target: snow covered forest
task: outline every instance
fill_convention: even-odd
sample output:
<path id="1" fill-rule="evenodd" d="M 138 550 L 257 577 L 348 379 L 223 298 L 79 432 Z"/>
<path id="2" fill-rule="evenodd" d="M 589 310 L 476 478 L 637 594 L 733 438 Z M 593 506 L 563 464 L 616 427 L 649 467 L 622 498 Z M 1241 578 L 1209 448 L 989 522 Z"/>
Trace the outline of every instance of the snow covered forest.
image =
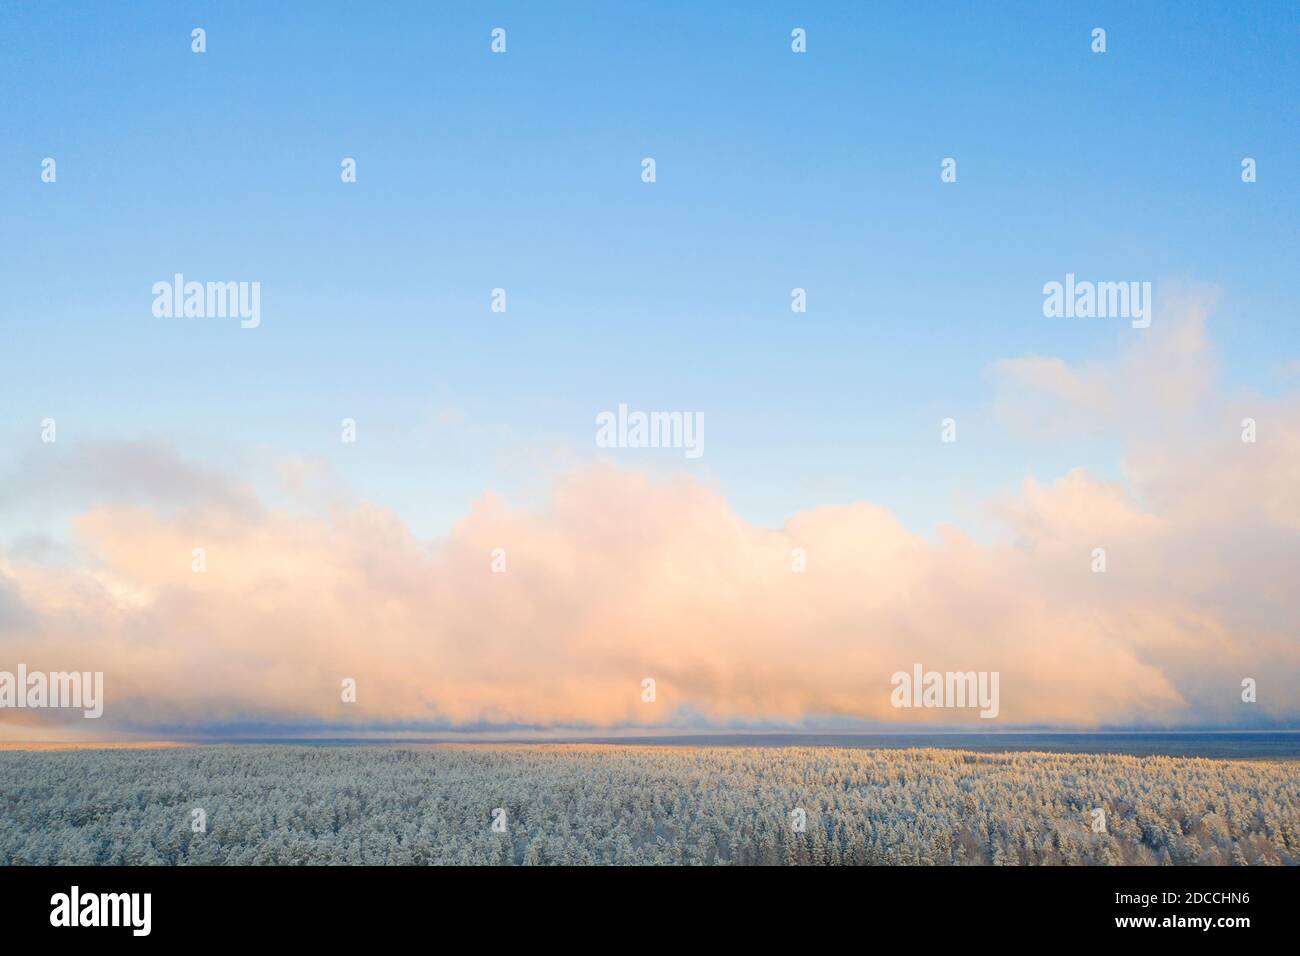
<path id="1" fill-rule="evenodd" d="M 812 865 L 1295 864 L 1300 861 L 1300 762 L 1028 753 L 995 754 L 933 749 L 716 748 L 551 745 L 543 746 L 405 747 L 224 746 L 162 749 L 0 753 L 0 864 L 725 864 Z"/>

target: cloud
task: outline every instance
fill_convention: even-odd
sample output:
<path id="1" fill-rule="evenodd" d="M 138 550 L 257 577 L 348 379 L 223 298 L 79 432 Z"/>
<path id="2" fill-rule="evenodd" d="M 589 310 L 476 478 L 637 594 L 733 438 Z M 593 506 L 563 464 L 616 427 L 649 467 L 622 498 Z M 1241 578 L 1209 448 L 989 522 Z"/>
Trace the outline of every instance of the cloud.
<path id="1" fill-rule="evenodd" d="M 57 442 L 41 446 L 25 455 L 14 468 L 0 478 L 0 508 L 14 508 L 42 504 L 83 503 L 89 500 L 147 504 L 158 509 L 210 502 L 232 510 L 255 508 L 258 504 L 250 489 L 213 468 L 196 465 L 178 457 L 168 445 L 159 441 L 93 442 L 79 446 L 65 435 Z"/>
<path id="2" fill-rule="evenodd" d="M 1026 356 L 1000 360 L 990 370 L 997 387 L 994 408 L 1001 421 L 1026 435 L 1039 438 L 1084 434 L 1124 437 L 1200 419 L 1206 401 L 1213 397 L 1217 366 L 1206 328 L 1208 318 L 1220 295 L 1216 288 L 1202 286 L 1161 288 L 1156 299 L 1156 316 L 1150 328 L 1131 332 L 1133 344 L 1117 361 L 1094 361 L 1071 365 L 1054 356 Z"/>
<path id="3" fill-rule="evenodd" d="M 73 526 L 76 561 L 34 562 L 19 553 L 0 554 L 0 668 L 104 670 L 107 701 L 103 727 L 166 734 L 207 727 L 679 727 L 926 723 L 970 726 L 1277 726 L 1300 719 L 1300 596 L 1300 405 L 1296 398 L 1229 400 L 1209 380 L 1203 306 L 1193 296 L 1167 329 L 1109 366 L 1003 363 L 1004 374 L 1083 421 L 1109 420 L 1129 442 L 1122 484 L 1076 470 L 1048 484 L 1031 480 L 988 504 L 1008 533 L 1003 544 L 983 545 L 952 526 L 928 540 L 908 530 L 886 509 L 863 501 L 802 511 L 777 530 L 749 525 L 710 486 L 688 477 L 654 479 L 602 463 L 558 478 L 545 508 L 525 512 L 486 492 L 442 540 L 420 541 L 392 511 L 339 498 L 293 513 L 253 500 L 241 485 L 211 475 L 191 487 L 176 479 L 191 467 L 160 452 L 141 458 L 122 450 L 160 500 L 116 495 L 79 513 Z M 899 710 L 890 705 L 890 675 L 918 662 L 931 671 L 1000 671 L 999 719 L 981 722 L 972 712 Z M 1089 381 L 1136 401 L 1123 412 L 1099 402 Z M 1244 407 L 1260 422 L 1256 444 L 1239 440 Z M 33 736 L 10 712 L 0 712 L 0 733 Z M 1239 699 L 1246 676 L 1259 683 L 1258 704 Z M 340 683 L 357 681 L 357 703 L 342 703 Z M 1092 554 L 1106 549 L 1107 573 L 1093 574 Z M 656 680 L 657 700 L 642 702 L 644 678 Z M 293 484 L 307 473 L 296 463 L 280 470 Z M 194 548 L 204 548 L 207 571 L 192 571 Z M 792 571 L 795 548 L 806 554 L 806 571 Z M 504 549 L 505 572 L 492 570 L 497 548 Z"/>

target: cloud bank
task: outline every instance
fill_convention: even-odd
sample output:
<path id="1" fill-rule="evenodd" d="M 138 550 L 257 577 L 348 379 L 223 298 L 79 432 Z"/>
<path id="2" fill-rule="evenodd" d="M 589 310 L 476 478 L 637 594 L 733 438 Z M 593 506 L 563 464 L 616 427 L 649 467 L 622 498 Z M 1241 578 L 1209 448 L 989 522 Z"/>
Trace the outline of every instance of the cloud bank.
<path id="1" fill-rule="evenodd" d="M 952 526 L 918 537 L 881 506 L 862 502 L 813 508 L 770 530 L 742 521 L 712 487 L 691 478 L 654 479 L 601 462 L 558 479 L 547 508 L 522 512 L 486 492 L 441 541 L 418 541 L 398 515 L 369 503 L 297 510 L 269 506 L 242 483 L 186 463 L 158 446 L 117 445 L 81 451 L 69 474 L 11 486 L 8 495 L 87 489 L 86 474 L 107 474 L 100 500 L 77 512 L 69 552 L 56 562 L 0 551 L 0 669 L 104 671 L 107 703 L 101 727 L 52 711 L 0 711 L 0 736 L 96 735 L 275 725 L 302 728 L 855 726 L 928 723 L 987 730 L 1013 726 L 1268 727 L 1300 722 L 1300 400 L 1223 395 L 1205 329 L 1212 298 L 1197 292 L 1175 302 L 1116 362 L 1080 367 L 1038 356 L 997 363 L 995 407 L 1010 429 L 1101 430 L 1125 442 L 1125 480 L 1107 482 L 1079 469 L 1047 484 L 1031 480 L 987 505 L 1005 532 L 999 544 L 981 543 Z M 898 710 L 890 705 L 890 675 L 918 663 L 942 671 L 999 671 L 1001 699 L 997 721 L 981 721 L 973 712 Z M 1241 701 L 1242 679 L 1258 681 L 1258 702 Z M 1106 549 L 1107 573 L 1093 573 L 1093 549 Z M 356 680 L 356 703 L 342 701 L 342 680 Z M 1257 441 L 1241 441 L 1245 417 L 1256 421 Z M 206 572 L 193 571 L 194 548 L 205 549 Z M 655 701 L 642 700 L 645 678 L 655 680 Z M 504 572 L 494 571 L 494 548 L 504 550 Z"/>

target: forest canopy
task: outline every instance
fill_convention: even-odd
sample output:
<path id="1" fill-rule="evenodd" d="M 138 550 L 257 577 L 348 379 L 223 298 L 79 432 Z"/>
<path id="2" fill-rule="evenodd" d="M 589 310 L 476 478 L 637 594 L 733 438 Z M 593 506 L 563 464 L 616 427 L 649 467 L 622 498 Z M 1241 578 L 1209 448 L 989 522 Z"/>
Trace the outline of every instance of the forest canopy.
<path id="1" fill-rule="evenodd" d="M 1064 865 L 1173 864 L 1295 865 L 1300 859 L 1300 762 L 914 749 L 765 748 L 534 745 L 526 746 L 408 747 L 227 746 L 55 752 L 0 752 L 0 864 L 408 864 Z"/>

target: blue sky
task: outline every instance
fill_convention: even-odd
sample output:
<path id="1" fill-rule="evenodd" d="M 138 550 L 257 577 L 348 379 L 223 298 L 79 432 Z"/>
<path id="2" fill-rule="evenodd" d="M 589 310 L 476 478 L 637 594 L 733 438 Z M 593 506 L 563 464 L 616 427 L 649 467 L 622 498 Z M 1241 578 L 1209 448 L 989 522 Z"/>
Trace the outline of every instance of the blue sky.
<path id="1" fill-rule="evenodd" d="M 646 469 L 685 469 L 716 483 L 743 518 L 769 526 L 816 504 L 866 499 L 889 506 L 917 531 L 959 516 L 963 500 L 1082 465 L 1113 475 L 1122 449 L 1104 441 L 1033 444 L 1007 433 L 990 414 L 989 363 L 1017 355 L 1106 358 L 1139 333 L 1120 323 L 1043 320 L 1041 284 L 1065 276 L 1216 284 L 1224 291 L 1210 327 L 1229 387 L 1274 392 L 1285 384 L 1280 362 L 1297 353 L 1297 10 L 1295 4 L 816 4 L 566 4 L 356 4 L 154 3 L 120 9 L 101 4 L 6 4 L 0 11 L 0 297 L 0 447 L 8 467 L 20 467 L 46 415 L 58 419 L 61 443 L 155 439 L 259 481 L 263 460 L 291 454 L 328 460 L 360 496 L 397 509 L 421 535 L 439 536 L 486 487 L 527 503 L 557 470 L 594 458 L 594 415 L 617 405 L 704 412 L 706 453 L 698 462 L 659 452 L 628 453 Z M 179 272 L 198 280 L 260 280 L 262 327 L 152 317 L 150 286 Z M 938 420 L 952 415 L 962 430 L 956 447 L 937 442 Z M 488 311 L 491 288 L 508 289 L 508 314 Z M 342 417 L 358 420 L 358 444 L 338 442 Z M 343 156 L 357 158 L 358 183 L 339 183 Z M 939 162 L 957 158 L 959 182 L 940 184 Z M 508 30 L 508 53 L 489 53 L 489 31 Z M 794 286 L 808 289 L 808 314 L 788 310 Z M 1258 160 L 1259 182 L 1240 182 L 1241 157 Z M 793 27 L 808 30 L 808 54 L 790 53 Z M 39 181 L 43 157 L 58 159 L 57 184 Z M 192 27 L 207 29 L 208 53 L 190 52 Z M 1089 52 L 1094 26 L 1107 29 L 1108 53 Z M 639 181 L 644 156 L 657 159 L 658 182 Z"/>

